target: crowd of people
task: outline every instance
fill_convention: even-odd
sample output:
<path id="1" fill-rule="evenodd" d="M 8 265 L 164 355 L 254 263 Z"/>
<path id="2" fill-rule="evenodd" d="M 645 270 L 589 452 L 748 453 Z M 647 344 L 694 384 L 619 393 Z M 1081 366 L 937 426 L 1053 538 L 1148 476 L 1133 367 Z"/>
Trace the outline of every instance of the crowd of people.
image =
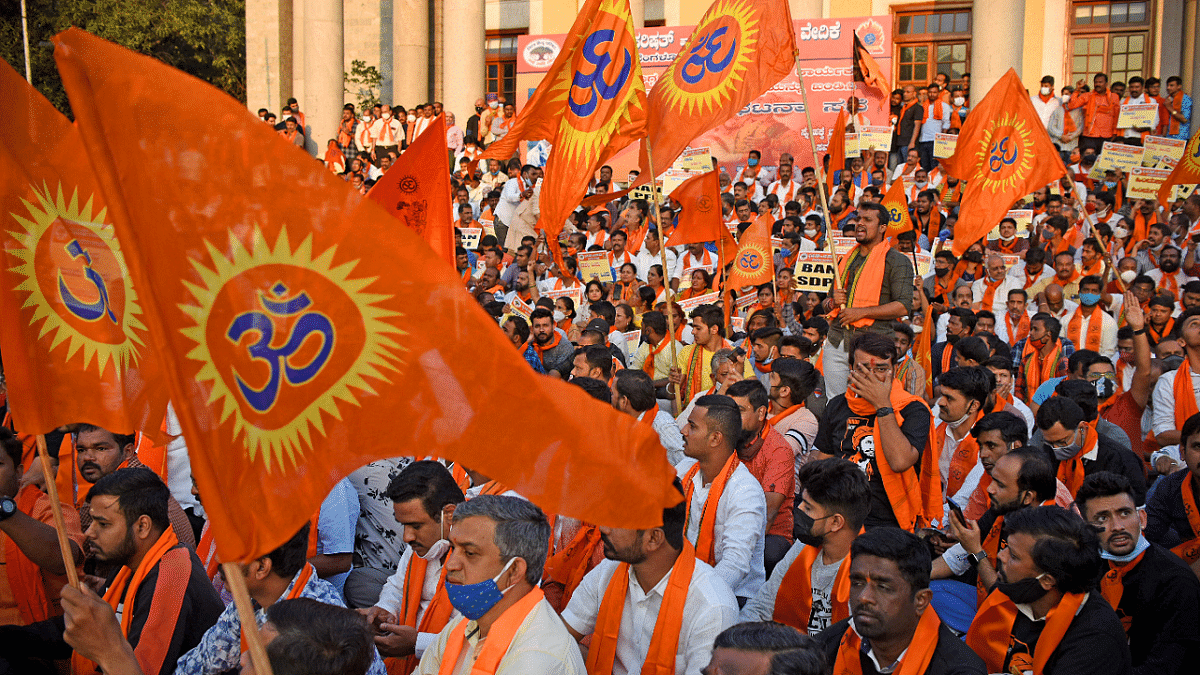
<path id="1" fill-rule="evenodd" d="M 1033 212 L 1029 223 L 1007 218 L 958 257 L 951 250 L 964 186 L 937 165 L 932 136 L 958 129 L 970 114 L 962 86 L 905 87 L 891 96 L 892 148 L 824 161 L 820 172 L 783 153 L 772 167 L 753 149 L 742 166 L 720 168 L 722 220 L 736 237 L 764 218 L 774 234 L 773 282 L 727 289 L 731 256 L 713 242 L 666 246 L 681 221 L 678 202 L 635 198 L 603 167 L 559 241 L 535 227 L 542 169 L 537 159 L 475 162 L 512 125 L 516 109 L 493 94 L 481 99 L 463 129 L 440 104 L 347 110 L 325 160 L 364 193 L 436 116 L 445 114 L 453 174 L 457 267 L 463 283 L 534 371 L 565 380 L 653 428 L 677 474 L 678 505 L 664 510 L 660 527 L 626 531 L 547 513 L 495 479 L 416 449 L 362 467 L 338 483 L 308 524 L 270 554 L 239 566 L 241 579 L 225 579 L 203 513 L 203 500 L 190 478 L 186 441 L 169 415 L 167 444 L 80 423 L 47 436 L 55 475 L 43 476 L 31 438 L 6 422 L 0 436 L 0 673 L 217 673 L 253 670 L 230 583 L 245 584 L 275 674 L 604 673 L 904 673 L 1183 673 L 1200 651 L 1200 193 L 1169 203 L 1126 198 L 1126 175 L 1089 176 L 1105 141 L 1139 145 L 1148 134 L 1188 139 L 1192 106 L 1177 77 L 1114 84 L 1102 74 L 1057 92 L 1049 76 L 1031 99 L 1070 173 L 1013 206 Z M 890 213 L 879 201 L 896 180 L 906 183 L 914 229 L 888 237 Z M 70 551 L 85 583 L 71 588 L 45 487 L 59 485 Z M 798 271 L 798 254 L 840 246 L 833 285 Z M 1119 129 L 1119 106 L 1149 101 L 1161 106 L 1152 128 Z M 304 117 L 292 99 L 281 117 L 258 111 L 289 140 L 303 147 Z M 831 171 L 833 188 L 824 206 L 822 178 Z"/>

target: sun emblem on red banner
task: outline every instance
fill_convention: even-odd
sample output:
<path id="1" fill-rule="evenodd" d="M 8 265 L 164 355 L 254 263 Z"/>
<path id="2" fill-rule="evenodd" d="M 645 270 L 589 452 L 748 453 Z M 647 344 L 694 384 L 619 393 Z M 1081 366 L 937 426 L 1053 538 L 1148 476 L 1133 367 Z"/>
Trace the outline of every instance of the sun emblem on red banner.
<path id="1" fill-rule="evenodd" d="M 763 267 L 769 254 L 765 248 L 755 243 L 751 243 L 744 247 L 738 253 L 735 262 L 735 267 L 741 274 L 749 276 L 758 273 Z"/>
<path id="2" fill-rule="evenodd" d="M 696 27 L 684 48 L 660 80 L 666 105 L 686 115 L 698 113 L 706 114 L 725 105 L 735 94 L 753 60 L 760 30 L 759 15 L 749 0 L 718 0 L 706 14 L 701 24 Z"/>
<path id="3" fill-rule="evenodd" d="M 11 270 L 22 280 L 14 290 L 25 297 L 22 310 L 33 310 L 27 320 L 32 328 L 39 325 L 38 338 L 49 338 L 51 350 L 65 344 L 67 360 L 81 355 L 85 369 L 93 369 L 102 374 L 111 363 L 120 379 L 145 347 L 143 338 L 146 328 L 141 319 L 142 312 L 112 226 L 105 223 L 105 209 L 95 212 L 91 195 L 82 205 L 76 189 L 67 200 L 61 183 L 54 192 L 47 186 L 33 190 L 34 201 L 23 200 L 29 215 L 10 214 L 21 229 L 10 233 L 19 246 L 8 251 L 19 263 Z"/>
<path id="4" fill-rule="evenodd" d="M 1032 130 L 1026 120 L 1013 113 L 1005 112 L 997 119 L 991 122 L 974 150 L 980 168 L 980 187 L 992 193 L 1005 192 L 1012 189 L 1032 170 L 1035 161 L 1034 150 L 1036 145 Z"/>
<path id="5" fill-rule="evenodd" d="M 195 301 L 179 307 L 194 323 L 180 331 L 196 345 L 186 356 L 200 365 L 196 380 L 211 390 L 207 402 L 215 407 L 219 423 L 233 422 L 232 437 L 241 441 L 251 459 L 260 459 L 268 467 L 300 464 L 305 449 L 313 446 L 311 434 L 323 435 L 326 419 L 341 419 L 341 408 L 360 405 L 361 396 L 376 393 L 371 382 L 388 382 L 399 366 L 403 331 L 393 324 L 399 313 L 379 306 L 393 296 L 367 291 L 376 278 L 354 274 L 357 260 L 335 264 L 336 246 L 315 255 L 310 235 L 293 250 L 285 229 L 271 246 L 256 226 L 248 246 L 231 235 L 227 255 L 206 241 L 211 267 L 193 259 L 192 266 L 201 283 L 183 282 Z"/>

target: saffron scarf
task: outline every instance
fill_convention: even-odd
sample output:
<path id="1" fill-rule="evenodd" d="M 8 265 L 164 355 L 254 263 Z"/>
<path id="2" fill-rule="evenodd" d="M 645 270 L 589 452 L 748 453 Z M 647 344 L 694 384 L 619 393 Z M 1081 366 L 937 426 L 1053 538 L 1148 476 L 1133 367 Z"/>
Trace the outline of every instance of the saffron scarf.
<path id="1" fill-rule="evenodd" d="M 656 347 L 647 342 L 648 354 L 642 366 L 642 370 L 653 380 L 656 372 L 655 359 L 665 348 L 669 344 L 670 340 L 663 338 Z"/>
<path id="2" fill-rule="evenodd" d="M 543 361 L 543 366 L 545 363 L 544 354 L 548 351 L 552 350 L 560 344 L 561 340 L 560 334 L 556 331 L 554 331 L 550 341 L 543 346 L 535 340 L 530 340 L 536 354 L 538 355 L 539 359 Z"/>
<path id="3" fill-rule="evenodd" d="M 1200 412 L 1198 408 L 1191 378 L 1192 372 L 1189 360 L 1185 359 L 1176 371 L 1173 383 L 1173 394 L 1176 426 L 1182 429 L 1188 418 Z M 1199 529 L 1196 534 L 1200 534 Z"/>
<path id="4" fill-rule="evenodd" d="M 1014 328 L 1011 316 L 1007 311 L 1004 316 L 1010 345 L 1014 345 L 1023 339 L 1028 337 L 1030 325 L 1030 318 L 1026 313 L 1022 313 L 1021 319 Z"/>
<path id="5" fill-rule="evenodd" d="M 715 525 L 719 503 L 729 479 L 740 463 L 737 453 L 732 453 L 719 473 L 713 480 L 702 510 L 700 524 L 695 545 L 696 556 L 710 565 L 715 565 Z M 691 517 L 691 501 L 695 490 L 693 479 L 700 470 L 699 463 L 695 463 L 683 478 L 685 497 L 685 534 Z"/>
<path id="6" fill-rule="evenodd" d="M 1025 371 L 1026 390 L 1030 397 L 1043 382 L 1052 377 L 1056 371 L 1062 350 L 1062 344 L 1057 339 L 1052 350 L 1045 356 L 1040 356 L 1040 349 L 1034 346 L 1031 341 L 1027 340 L 1022 355 L 1022 359 Z"/>
<path id="7" fill-rule="evenodd" d="M 798 410 L 806 406 L 802 401 L 800 404 L 796 404 L 789 407 L 780 412 L 769 419 L 768 423 L 774 428 L 779 422 L 786 418 Z"/>
<path id="8" fill-rule="evenodd" d="M 913 637 L 898 666 L 892 671 L 893 675 L 923 675 L 928 668 L 938 643 L 938 635 L 941 621 L 931 604 L 926 607 L 922 614 Z M 839 645 L 833 670 L 833 675 L 862 675 L 861 655 L 862 651 L 862 640 L 852 626 L 848 626 Z"/>
<path id="9" fill-rule="evenodd" d="M 1100 581 L 1100 593 L 1109 603 L 1114 610 L 1118 607 L 1123 595 L 1124 588 L 1123 583 L 1123 577 L 1140 563 L 1145 555 L 1145 550 L 1133 560 L 1127 563 L 1119 565 L 1114 561 L 1108 561 L 1109 568 Z M 1130 628 L 1132 617 L 1119 614 L 1123 627 L 1127 634 Z"/>
<path id="10" fill-rule="evenodd" d="M 1004 281 L 1005 277 L 993 282 L 990 278 L 984 277 L 984 290 L 981 302 L 981 309 L 991 311 L 994 305 L 995 293 L 998 288 Z"/>
<path id="11" fill-rule="evenodd" d="M 811 569 L 823 546 L 806 546 L 792 563 L 782 580 L 776 596 L 772 620 L 791 626 L 803 633 L 807 633 L 812 607 L 812 594 Z M 851 556 L 847 554 L 840 563 L 835 579 L 830 600 L 832 607 L 831 624 L 849 618 L 849 593 L 850 587 L 849 572 Z"/>
<path id="12" fill-rule="evenodd" d="M 418 556 L 414 552 L 410 559 L 405 578 L 403 602 L 397 620 L 402 625 L 415 627 L 419 633 L 438 633 L 444 628 L 453 613 L 453 608 L 448 598 L 445 588 L 445 570 L 444 565 L 440 573 L 436 591 L 420 621 L 417 620 L 428 562 Z M 383 659 L 389 675 L 407 675 L 416 669 L 420 660 L 414 655 L 403 657 L 392 657 Z"/>
<path id="13" fill-rule="evenodd" d="M 1145 326 L 1154 345 L 1161 341 L 1165 336 L 1170 334 L 1174 328 L 1175 322 L 1174 318 L 1170 318 L 1161 330 L 1159 329 L 1155 329 L 1153 325 L 1147 321 Z"/>
<path id="14" fill-rule="evenodd" d="M 1085 477 L 1082 461 L 1083 456 L 1095 449 L 1098 442 L 1098 435 L 1096 431 L 1097 420 L 1080 425 L 1085 431 L 1085 438 L 1080 451 L 1073 457 L 1067 460 L 1060 461 L 1057 472 L 1057 477 L 1067 488 L 1072 495 L 1077 493 Z"/>
<path id="15" fill-rule="evenodd" d="M 867 254 L 862 245 L 858 245 L 851 253 L 843 258 L 839 270 L 842 286 L 847 289 L 846 307 L 853 308 L 875 307 L 879 305 L 885 267 L 886 254 L 892 248 L 885 241 L 878 244 Z M 850 323 L 851 327 L 862 328 L 873 325 L 874 319 L 863 318 Z M 848 274 L 852 262 L 865 256 L 865 260 L 851 279 Z M 837 316 L 841 307 L 830 313 L 830 317 Z"/>
<path id="16" fill-rule="evenodd" d="M 640 671 L 646 675 L 674 675 L 676 665 L 676 657 L 688 591 L 696 563 L 696 553 L 685 537 L 682 549 L 673 566 L 655 622 L 653 634 L 645 661 Z M 625 602 L 628 591 L 630 572 L 628 563 L 621 563 L 614 572 L 605 592 L 599 608 L 586 664 L 588 675 L 609 675 L 613 670 Z"/>
<path id="17" fill-rule="evenodd" d="M 527 617 L 533 612 L 544 597 L 543 591 L 539 588 L 534 588 L 505 611 L 497 618 L 483 642 L 475 661 L 467 671 L 468 675 L 494 675 L 501 661 L 507 654 L 514 638 Z M 447 636 L 445 648 L 437 675 L 453 675 L 466 642 L 465 629 L 468 620 L 464 617 L 453 628 Z"/>
<path id="18" fill-rule="evenodd" d="M 1011 638 L 1013 624 L 1018 611 L 1014 603 L 1001 591 L 993 590 L 977 612 L 965 639 L 966 644 L 982 658 L 989 673 L 1003 672 L 1003 665 Z M 1034 675 L 1043 675 L 1046 663 L 1057 648 L 1083 602 L 1087 594 L 1067 593 L 1046 616 L 1046 624 L 1034 648 L 1032 656 L 1032 671 Z"/>
<path id="19" fill-rule="evenodd" d="M 1085 331 L 1083 324 L 1083 314 L 1088 309 L 1081 305 L 1074 310 L 1072 318 L 1067 322 L 1067 338 L 1078 348 L 1084 348 L 1098 352 L 1100 348 L 1103 324 L 1102 310 L 1097 306 L 1092 306 L 1087 317 L 1088 324 Z M 1093 318 L 1100 322 L 1099 326 L 1093 325 Z"/>
<path id="20" fill-rule="evenodd" d="M 1183 482 L 1181 496 L 1186 516 L 1192 530 L 1193 538 L 1170 549 L 1177 555 L 1190 565 L 1200 558 L 1200 511 L 1197 506 L 1193 483 L 1194 476 L 1190 475 Z"/>
<path id="21" fill-rule="evenodd" d="M 950 460 L 946 495 L 952 495 L 957 494 L 966 478 L 977 462 L 979 449 L 977 441 L 969 431 L 959 442 Z M 942 455 L 946 437 L 949 427 L 949 423 L 944 421 L 937 425 L 935 435 L 938 457 Z M 982 412 L 977 412 L 967 423 L 968 431 L 982 416 Z"/>
<path id="22" fill-rule="evenodd" d="M 560 606 L 565 608 L 569 602 L 572 594 L 584 577 L 592 568 L 592 560 L 597 548 L 601 543 L 600 530 L 595 526 L 583 524 L 573 538 L 565 546 L 559 547 L 551 546 L 550 550 L 552 554 L 546 561 L 543 576 L 544 580 L 561 584 L 564 588 Z"/>
<path id="23" fill-rule="evenodd" d="M 213 532 L 209 522 L 206 522 L 197 547 L 197 553 L 205 567 L 207 575 L 211 582 L 214 578 L 221 567 L 216 555 L 216 549 Z"/>

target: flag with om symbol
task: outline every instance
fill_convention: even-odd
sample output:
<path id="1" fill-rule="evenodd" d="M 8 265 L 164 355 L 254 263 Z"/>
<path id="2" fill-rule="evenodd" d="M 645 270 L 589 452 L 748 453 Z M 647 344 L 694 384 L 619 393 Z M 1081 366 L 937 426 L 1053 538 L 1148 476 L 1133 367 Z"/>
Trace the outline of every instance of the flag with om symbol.
<path id="1" fill-rule="evenodd" d="M 411 230 L 258 120 L 244 105 L 189 75 L 73 28 L 56 36 L 55 56 L 81 135 L 135 279 L 145 292 L 143 311 L 188 443 L 194 477 L 205 503 L 221 561 L 242 561 L 266 554 L 288 539 L 306 522 L 338 480 L 372 460 L 407 455 L 452 459 L 517 491 L 546 510 L 600 525 L 643 529 L 661 524 L 661 510 L 680 501 L 671 483 L 675 474 L 653 429 L 599 402 L 577 387 L 534 373 L 496 324 L 465 291 L 453 267 L 440 258 Z"/>
<path id="2" fill-rule="evenodd" d="M 1067 174 L 1067 170 L 1040 120 L 1018 75 L 1010 68 L 967 117 L 959 134 L 954 155 L 939 161 L 948 174 L 965 182 L 958 220 L 954 229 L 953 254 L 960 257 L 973 243 L 985 237 L 1018 200 Z"/>
<path id="3" fill-rule="evenodd" d="M 367 197 L 374 201 L 419 235 L 439 257 L 451 264 L 455 261 L 453 198 L 451 190 L 449 161 L 446 145 L 444 114 L 438 116 L 408 147 L 368 192 Z"/>

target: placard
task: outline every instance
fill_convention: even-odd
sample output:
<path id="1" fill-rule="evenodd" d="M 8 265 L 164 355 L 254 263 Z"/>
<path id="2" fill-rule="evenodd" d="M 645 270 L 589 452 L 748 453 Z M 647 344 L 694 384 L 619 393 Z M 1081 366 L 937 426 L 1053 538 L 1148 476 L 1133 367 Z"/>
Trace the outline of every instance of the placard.
<path id="1" fill-rule="evenodd" d="M 802 251 L 797 254 L 797 260 L 794 274 L 796 291 L 825 293 L 829 291 L 832 287 L 835 272 L 834 255 L 827 251 Z"/>
<path id="2" fill-rule="evenodd" d="M 586 282 L 594 278 L 604 283 L 609 283 L 613 281 L 611 268 L 609 264 L 607 251 L 582 251 L 577 253 L 576 257 L 582 277 Z"/>
<path id="3" fill-rule="evenodd" d="M 1021 238 L 1027 236 L 1032 226 L 1033 216 L 1033 210 L 1029 209 L 1019 209 L 1006 212 L 1004 218 L 1011 218 L 1016 221 L 1017 225 L 1016 236 Z M 1000 235 L 999 226 L 999 220 L 989 233 L 988 239 L 999 239 Z"/>
<path id="4" fill-rule="evenodd" d="M 691 298 L 680 300 L 676 302 L 686 315 L 699 306 L 707 304 L 713 304 L 717 302 L 719 298 L 719 293 L 715 291 Z"/>
<path id="5" fill-rule="evenodd" d="M 671 169 L 693 173 L 706 173 L 713 170 L 711 155 L 711 151 L 709 147 L 705 146 L 696 148 L 687 148 L 673 164 Z"/>
<path id="6" fill-rule="evenodd" d="M 844 149 L 846 158 L 858 157 L 860 153 L 860 138 L 858 133 L 846 133 L 844 140 Z"/>
<path id="7" fill-rule="evenodd" d="M 858 130 L 860 150 L 882 151 L 886 152 L 890 151 L 892 138 L 893 128 L 890 126 L 865 126 Z"/>
<path id="8" fill-rule="evenodd" d="M 848 253 L 852 250 L 859 244 L 854 237 L 847 237 L 839 235 L 833 235 L 832 239 L 834 243 L 834 249 L 838 256 L 849 254 Z"/>
<path id="9" fill-rule="evenodd" d="M 1142 161 L 1143 166 L 1154 167 L 1160 163 L 1172 168 L 1179 162 L 1182 157 L 1187 143 L 1186 139 L 1177 139 L 1154 136 L 1150 135 L 1144 138 L 1144 153 Z"/>
<path id="10" fill-rule="evenodd" d="M 1131 172 L 1129 181 L 1126 190 L 1126 196 L 1131 199 L 1157 199 L 1158 190 L 1174 170 L 1166 168 L 1162 169 L 1143 167 L 1134 167 Z"/>
<path id="11" fill-rule="evenodd" d="M 1145 148 L 1110 142 L 1104 142 L 1101 153 L 1087 176 L 1093 180 L 1102 180 L 1107 170 L 1121 171 L 1127 173 L 1137 166 L 1141 166 Z"/>
<path id="12" fill-rule="evenodd" d="M 688 179 L 693 177 L 692 173 L 673 169 L 667 171 L 662 180 L 662 189 L 665 193 L 669 194 L 675 190 L 680 185 Z"/>
<path id="13" fill-rule="evenodd" d="M 623 335 L 631 353 L 636 350 L 640 342 L 641 330 L 624 332 Z"/>
<path id="14" fill-rule="evenodd" d="M 1143 104 L 1126 104 L 1121 106 L 1117 125 L 1117 129 L 1144 129 L 1153 128 L 1159 104 L 1155 102 Z"/>
<path id="15" fill-rule="evenodd" d="M 469 251 L 476 250 L 483 234 L 483 228 L 459 228 L 463 248 Z"/>
<path id="16" fill-rule="evenodd" d="M 660 203 L 663 195 L 661 186 L 654 186 L 653 191 L 650 184 L 644 184 L 632 189 L 629 194 L 630 200 L 641 199 L 645 199 L 653 203 Z"/>
<path id="17" fill-rule="evenodd" d="M 932 265 L 933 253 L 916 251 L 909 255 L 915 261 L 916 275 L 923 277 L 929 274 Z"/>
<path id="18" fill-rule="evenodd" d="M 734 332 L 744 332 L 745 320 L 743 317 L 735 316 L 730 317 L 731 326 Z"/>
<path id="19" fill-rule="evenodd" d="M 779 253 L 782 249 L 785 241 L 782 237 L 777 237 L 771 236 L 771 242 L 773 253 Z"/>
<path id="20" fill-rule="evenodd" d="M 954 134 L 945 134 L 939 133 L 935 135 L 935 142 L 934 146 L 933 157 L 938 158 L 947 158 L 952 156 L 955 152 L 958 135 Z"/>
<path id="21" fill-rule="evenodd" d="M 577 310 L 582 304 L 584 290 L 584 286 L 580 285 L 572 288 L 563 289 L 541 292 L 541 296 L 552 300 L 561 297 L 569 297 L 573 299 Z"/>
<path id="22" fill-rule="evenodd" d="M 514 296 L 513 301 L 508 305 L 511 312 L 524 318 L 529 323 L 531 314 L 534 310 L 534 306 L 524 301 L 518 296 Z"/>
<path id="23" fill-rule="evenodd" d="M 1186 199 L 1195 192 L 1198 186 L 1195 184 L 1182 184 L 1173 186 L 1170 200 L 1174 202 L 1181 199 Z"/>

